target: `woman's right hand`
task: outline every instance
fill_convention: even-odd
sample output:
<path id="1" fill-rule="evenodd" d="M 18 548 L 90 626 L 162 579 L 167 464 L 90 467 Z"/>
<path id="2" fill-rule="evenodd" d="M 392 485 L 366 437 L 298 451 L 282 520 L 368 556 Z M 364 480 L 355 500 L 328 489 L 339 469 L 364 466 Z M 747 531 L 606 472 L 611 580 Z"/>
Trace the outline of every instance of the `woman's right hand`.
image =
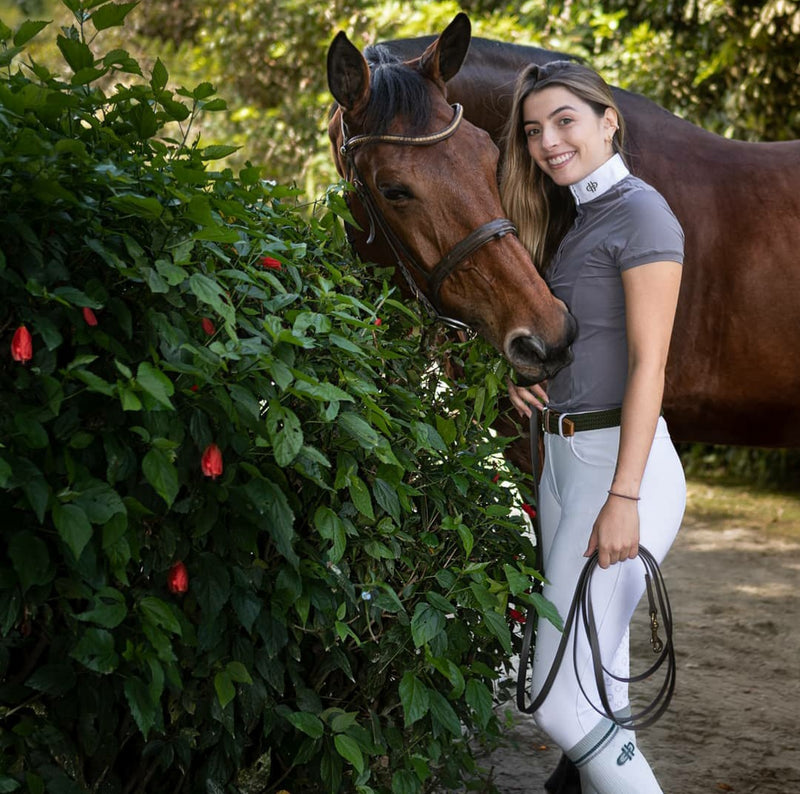
<path id="1" fill-rule="evenodd" d="M 529 418 L 531 415 L 531 408 L 541 411 L 547 406 L 548 401 L 548 397 L 544 387 L 546 382 L 539 383 L 529 386 L 519 386 L 508 380 L 509 396 L 512 404 L 520 416 Z"/>

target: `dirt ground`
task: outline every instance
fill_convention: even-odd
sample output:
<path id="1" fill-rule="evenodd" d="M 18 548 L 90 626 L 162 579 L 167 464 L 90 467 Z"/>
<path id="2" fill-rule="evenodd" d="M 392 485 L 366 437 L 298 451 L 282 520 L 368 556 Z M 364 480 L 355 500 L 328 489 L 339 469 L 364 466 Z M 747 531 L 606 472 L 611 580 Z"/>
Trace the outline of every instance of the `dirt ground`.
<path id="1" fill-rule="evenodd" d="M 681 532 L 663 567 L 674 613 L 678 685 L 670 709 L 657 724 L 641 732 L 638 739 L 666 794 L 704 794 L 715 792 L 774 794 L 800 794 L 800 501 L 731 492 L 709 486 L 690 484 L 687 512 Z M 534 723 L 508 703 L 500 709 L 513 716 L 514 726 L 508 732 L 506 745 L 481 760 L 501 794 L 538 794 L 561 754 L 537 729 Z M 632 660 L 632 669 L 647 655 L 647 626 L 637 618 L 632 631 Z"/>

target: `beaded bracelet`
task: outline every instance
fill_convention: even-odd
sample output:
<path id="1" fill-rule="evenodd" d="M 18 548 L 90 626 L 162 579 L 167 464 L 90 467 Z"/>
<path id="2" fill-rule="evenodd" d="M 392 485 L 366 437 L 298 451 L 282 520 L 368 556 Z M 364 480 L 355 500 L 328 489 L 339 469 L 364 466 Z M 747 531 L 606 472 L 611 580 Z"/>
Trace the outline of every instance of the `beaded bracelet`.
<path id="1" fill-rule="evenodd" d="M 625 499 L 632 501 L 640 501 L 641 497 L 637 497 L 626 495 L 609 490 L 606 492 L 610 495 Z"/>

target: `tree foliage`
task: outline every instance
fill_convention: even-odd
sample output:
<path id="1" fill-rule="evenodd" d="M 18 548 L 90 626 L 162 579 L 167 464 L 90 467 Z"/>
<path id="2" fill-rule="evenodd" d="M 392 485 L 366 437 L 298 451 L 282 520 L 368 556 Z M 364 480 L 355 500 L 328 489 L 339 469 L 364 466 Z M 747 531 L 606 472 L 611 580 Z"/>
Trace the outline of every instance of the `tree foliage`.
<path id="1" fill-rule="evenodd" d="M 476 35 L 531 44 L 583 56 L 613 83 L 645 94 L 672 111 L 715 132 L 748 140 L 783 140 L 797 137 L 800 124 L 800 85 L 797 54 L 800 49 L 800 4 L 795 0 L 695 0 L 677 3 L 648 0 L 576 0 L 546 4 L 536 0 L 511 5 L 480 0 L 458 4 L 450 1 L 405 3 L 344 0 L 313 7 L 295 0 L 258 0 L 248 3 L 213 0 L 191 4 L 167 0 L 153 0 L 136 10 L 142 32 L 171 42 L 202 71 L 220 75 L 235 91 L 230 97 L 241 111 L 225 134 L 233 140 L 249 142 L 248 150 L 268 165 L 276 178 L 301 182 L 313 196 L 333 177 L 324 131 L 330 99 L 325 82 L 325 51 L 336 30 L 343 29 L 360 45 L 391 37 L 438 33 L 460 8 L 469 11 Z"/>
<path id="2" fill-rule="evenodd" d="M 133 4 L 64 0 L 75 19 L 56 36 L 64 67 L 58 72 L 31 58 L 26 47 L 47 25 L 34 20 L 0 28 L 0 201 L 5 210 L 0 220 L 0 515 L 0 791 L 127 792 L 424 792 L 478 778 L 471 739 L 499 736 L 495 697 L 517 640 L 510 627 L 509 606 L 544 605 L 530 592 L 533 554 L 507 466 L 498 455 L 504 440 L 485 436 L 505 372 L 501 360 L 478 343 L 453 348 L 468 374 L 456 383 L 433 364 L 416 315 L 396 299 L 387 277 L 353 261 L 342 235 L 342 194 L 333 187 L 313 213 L 296 206 L 296 191 L 263 178 L 263 169 L 246 163 L 238 172 L 220 165 L 232 147 L 189 141 L 200 116 L 225 108 L 209 82 L 174 89 L 161 59 L 145 70 L 125 49 L 98 50 L 106 30 L 122 24 Z"/>

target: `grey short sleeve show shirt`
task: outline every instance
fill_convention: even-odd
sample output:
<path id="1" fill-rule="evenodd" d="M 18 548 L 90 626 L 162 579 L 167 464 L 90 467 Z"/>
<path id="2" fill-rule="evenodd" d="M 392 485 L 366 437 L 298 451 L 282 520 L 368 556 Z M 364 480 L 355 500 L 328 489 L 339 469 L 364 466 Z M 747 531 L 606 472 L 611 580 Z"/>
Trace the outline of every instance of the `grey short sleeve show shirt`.
<path id="1" fill-rule="evenodd" d="M 561 412 L 583 412 L 617 407 L 622 404 L 627 375 L 627 350 L 624 293 L 620 274 L 627 269 L 658 261 L 673 261 L 683 264 L 684 238 L 680 224 L 663 197 L 645 182 L 628 174 L 596 198 L 579 203 L 576 221 L 564 238 L 546 274 L 547 281 L 555 295 L 564 301 L 577 320 L 578 334 L 573 345 L 574 361 L 548 381 L 547 389 L 551 408 Z"/>

